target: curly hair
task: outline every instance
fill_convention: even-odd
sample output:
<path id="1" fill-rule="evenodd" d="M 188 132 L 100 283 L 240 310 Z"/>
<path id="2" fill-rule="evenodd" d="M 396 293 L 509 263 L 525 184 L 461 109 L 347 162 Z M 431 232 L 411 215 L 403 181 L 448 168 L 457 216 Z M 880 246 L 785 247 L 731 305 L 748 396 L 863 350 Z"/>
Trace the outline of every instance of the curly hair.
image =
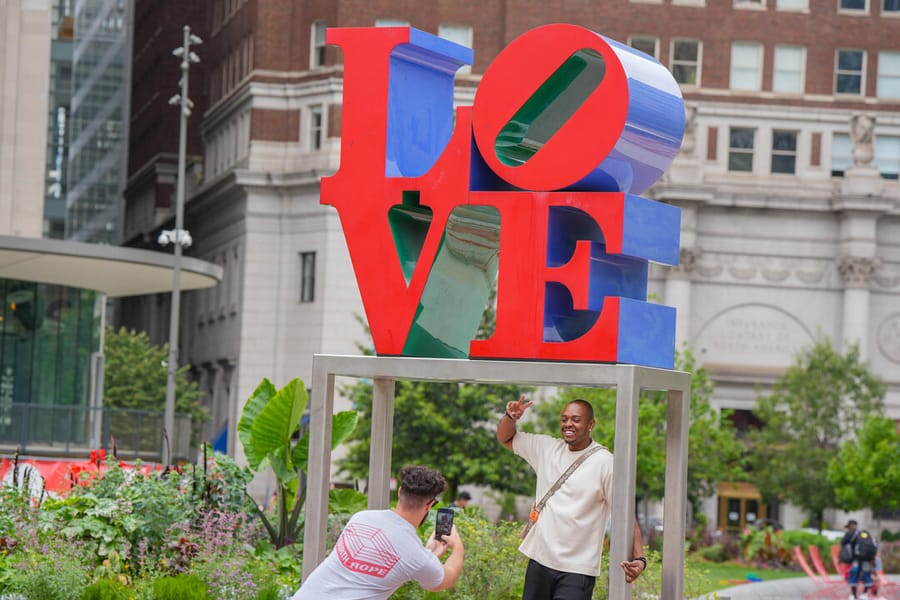
<path id="1" fill-rule="evenodd" d="M 416 465 L 406 465 L 400 470 L 398 478 L 402 495 L 410 496 L 416 500 L 429 501 L 443 493 L 447 487 L 447 482 L 439 472 L 424 466 Z"/>

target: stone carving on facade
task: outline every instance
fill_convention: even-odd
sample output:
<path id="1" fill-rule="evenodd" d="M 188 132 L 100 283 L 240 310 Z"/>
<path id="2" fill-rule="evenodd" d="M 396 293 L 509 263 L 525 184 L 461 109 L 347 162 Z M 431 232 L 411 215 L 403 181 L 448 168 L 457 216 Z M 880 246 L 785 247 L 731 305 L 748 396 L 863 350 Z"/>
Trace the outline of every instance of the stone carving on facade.
<path id="1" fill-rule="evenodd" d="M 724 269 L 721 261 L 716 261 L 714 257 L 708 254 L 704 254 L 695 264 L 695 271 L 702 276 L 709 279 L 714 279 L 719 277 L 722 273 Z"/>
<path id="2" fill-rule="evenodd" d="M 749 260 L 745 257 L 731 257 L 728 261 L 728 272 L 737 279 L 744 280 L 749 280 L 754 278 L 757 274 L 759 270 L 755 260 Z"/>
<path id="3" fill-rule="evenodd" d="M 890 272 L 883 264 L 873 276 L 874 281 L 881 287 L 888 289 L 896 287 L 900 284 L 900 272 L 896 267 L 890 270 Z"/>
<path id="4" fill-rule="evenodd" d="M 679 153 L 685 156 L 692 156 L 695 150 L 696 142 L 697 115 L 698 109 L 697 105 L 693 103 L 685 103 L 685 120 L 684 133 Z"/>
<path id="5" fill-rule="evenodd" d="M 824 284 L 829 275 L 835 273 L 832 260 L 812 258 L 790 258 L 775 256 L 751 256 L 703 251 L 699 248 L 682 248 L 679 267 L 665 267 L 670 276 L 694 274 L 699 278 L 710 280 L 729 278 L 748 283 L 758 282 L 764 284 L 772 283 L 804 287 Z M 900 285 L 900 270 L 886 274 L 880 258 L 847 257 L 837 260 L 837 269 L 846 287 L 866 287 L 871 280 L 886 288 Z"/>
<path id="6" fill-rule="evenodd" d="M 761 273 L 764 279 L 771 282 L 781 282 L 785 280 L 790 276 L 791 272 L 790 267 L 793 265 L 789 262 L 785 263 L 784 261 L 777 260 L 772 264 L 768 264 L 764 263 L 761 269 Z"/>
<path id="7" fill-rule="evenodd" d="M 872 278 L 881 263 L 880 259 L 871 257 L 845 256 L 838 259 L 837 264 L 837 268 L 843 280 L 845 287 L 859 288 L 864 287 L 868 287 L 869 282 Z"/>
<path id="8" fill-rule="evenodd" d="M 823 282 L 831 262 L 817 259 L 796 259 L 780 257 L 750 257 L 697 251 L 690 269 L 704 279 L 715 279 L 720 277 L 727 268 L 727 273 L 736 279 L 744 281 L 758 279 L 774 283 L 789 282 L 793 275 L 800 284 L 811 285 Z M 682 255 L 682 261 L 687 260 Z"/>
<path id="9" fill-rule="evenodd" d="M 870 165 L 874 157 L 874 137 L 875 117 L 871 115 L 858 113 L 853 115 L 850 120 L 850 134 L 852 142 L 852 156 L 854 166 L 861 167 L 865 167 Z"/>
<path id="10" fill-rule="evenodd" d="M 820 282 L 824 279 L 826 272 L 826 268 L 819 268 L 808 270 L 809 269 L 798 268 L 795 272 L 797 279 L 803 283 L 811 285 Z"/>
<path id="11" fill-rule="evenodd" d="M 882 322 L 878 329 L 878 346 L 884 356 L 893 362 L 900 364 L 900 312 L 890 316 Z"/>
<path id="12" fill-rule="evenodd" d="M 703 253 L 701 248 L 697 247 L 681 247 L 679 254 L 679 264 L 666 268 L 671 276 L 680 276 L 687 279 L 695 269 L 699 260 Z"/>

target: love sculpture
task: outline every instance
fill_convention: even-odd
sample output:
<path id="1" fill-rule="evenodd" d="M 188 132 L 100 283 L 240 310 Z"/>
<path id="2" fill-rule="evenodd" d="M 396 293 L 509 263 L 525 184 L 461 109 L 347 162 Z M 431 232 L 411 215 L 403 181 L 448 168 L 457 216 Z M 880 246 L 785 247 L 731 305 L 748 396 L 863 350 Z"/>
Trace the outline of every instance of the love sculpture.
<path id="1" fill-rule="evenodd" d="M 321 202 L 338 210 L 377 354 L 428 357 L 584 361 L 636 364 L 671 369 L 674 362 L 675 308 L 647 302 L 648 261 L 676 265 L 679 257 L 680 209 L 638 196 L 660 178 L 680 148 L 684 125 L 684 105 L 677 83 L 660 63 L 643 53 L 576 25 L 557 24 L 539 27 L 518 37 L 496 57 L 482 77 L 472 106 L 453 108 L 454 74 L 459 67 L 472 62 L 472 50 L 412 28 L 343 28 L 327 30 L 327 42 L 342 47 L 345 67 L 340 170 L 321 181 Z M 473 340 L 494 286 L 496 293 L 495 329 L 489 339 Z"/>

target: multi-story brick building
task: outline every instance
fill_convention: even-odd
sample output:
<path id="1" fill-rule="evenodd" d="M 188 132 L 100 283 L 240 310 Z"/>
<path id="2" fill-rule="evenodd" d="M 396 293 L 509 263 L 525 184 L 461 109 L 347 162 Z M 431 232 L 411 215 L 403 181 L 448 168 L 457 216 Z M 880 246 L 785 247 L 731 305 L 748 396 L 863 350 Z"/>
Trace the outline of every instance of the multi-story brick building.
<path id="1" fill-rule="evenodd" d="M 758 387 L 772 383 L 799 351 L 823 334 L 840 346 L 857 341 L 873 369 L 888 381 L 887 414 L 900 419 L 900 183 L 900 0 L 626 0 L 537 2 L 520 0 L 365 0 L 229 0 L 203 3 L 205 14 L 183 15 L 207 42 L 198 49 L 204 75 L 192 87 L 206 98 L 190 124 L 203 138 L 190 149 L 199 162 L 192 167 L 185 221 L 196 242 L 189 252 L 224 266 L 223 285 L 185 297 L 181 357 L 192 364 L 207 393 L 214 417 L 209 433 L 231 452 L 239 452 L 233 432 L 242 403 L 263 376 L 282 384 L 294 376 L 308 377 L 314 352 L 353 353 L 365 334 L 352 315 L 363 313 L 336 212 L 318 201 L 319 180 L 337 169 L 339 160 L 342 78 L 340 49 L 325 45 L 325 27 L 409 25 L 475 48 L 474 66 L 457 74 L 457 102 L 470 104 L 482 72 L 511 40 L 540 23 L 573 22 L 654 55 L 673 72 L 686 100 L 688 118 L 683 149 L 666 175 L 647 195 L 682 207 L 682 260 L 679 268 L 651 270 L 651 291 L 678 310 L 677 335 L 716 376 L 715 406 L 735 410 L 738 422 L 749 422 Z M 137 64 L 162 64 L 177 41 L 149 35 L 135 38 L 136 71 L 132 125 L 145 137 L 156 125 L 166 130 L 154 152 L 133 150 L 125 238 L 136 246 L 154 239 L 170 212 L 171 170 L 146 180 L 154 158 L 175 151 L 176 130 L 166 100 L 162 79 L 148 87 Z M 720 528 L 739 528 L 766 512 L 752 488 L 730 488 L 709 504 Z M 148 324 L 158 340 L 165 339 L 166 298 L 156 298 L 125 307 L 127 321 Z M 799 524 L 801 516 L 785 508 L 779 516 L 787 525 Z M 137 1 L 138 31 L 152 15 Z"/>

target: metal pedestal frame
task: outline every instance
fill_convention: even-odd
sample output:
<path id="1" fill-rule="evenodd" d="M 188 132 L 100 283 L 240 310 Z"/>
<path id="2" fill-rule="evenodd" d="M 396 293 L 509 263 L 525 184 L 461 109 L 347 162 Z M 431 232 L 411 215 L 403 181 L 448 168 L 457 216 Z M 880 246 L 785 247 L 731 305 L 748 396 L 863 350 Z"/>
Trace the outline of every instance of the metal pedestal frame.
<path id="1" fill-rule="evenodd" d="M 470 360 L 396 357 L 314 355 L 310 415 L 310 437 L 304 541 L 303 580 L 325 558 L 328 490 L 330 482 L 331 436 L 335 376 L 365 377 L 373 380 L 373 412 L 368 489 L 368 508 L 388 508 L 393 423 L 395 379 L 470 383 L 512 383 L 543 386 L 615 387 L 616 391 L 616 420 L 609 583 L 609 599 L 621 600 L 631 597 L 619 563 L 629 557 L 633 527 L 639 394 L 643 389 L 668 391 L 662 577 L 661 599 L 681 600 L 683 596 L 684 554 L 690 388 L 690 373 L 630 365 L 580 363 Z"/>

